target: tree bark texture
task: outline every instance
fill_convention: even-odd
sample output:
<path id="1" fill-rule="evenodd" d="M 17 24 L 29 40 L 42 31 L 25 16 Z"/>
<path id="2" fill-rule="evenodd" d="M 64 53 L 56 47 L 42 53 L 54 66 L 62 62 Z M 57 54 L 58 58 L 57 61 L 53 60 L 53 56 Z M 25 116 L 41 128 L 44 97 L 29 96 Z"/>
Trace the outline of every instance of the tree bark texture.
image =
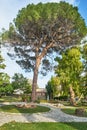
<path id="1" fill-rule="evenodd" d="M 38 71 L 40 63 L 40 58 L 39 60 L 37 57 L 35 66 L 34 70 L 33 79 L 32 88 L 32 92 L 31 99 L 33 103 L 36 99 L 36 91 L 37 83 L 38 75 Z"/>
<path id="2" fill-rule="evenodd" d="M 35 65 L 33 78 L 32 91 L 31 99 L 33 103 L 36 99 L 36 89 L 37 85 L 38 73 L 40 63 L 42 59 L 46 54 L 48 49 L 52 47 L 53 46 L 53 42 L 52 42 L 45 47 L 40 55 L 38 55 L 38 50 L 40 49 L 36 48 L 36 60 Z"/>
<path id="3" fill-rule="evenodd" d="M 70 86 L 70 101 L 71 105 L 75 106 L 76 105 L 75 98 L 75 94 L 73 90 L 72 86 Z"/>

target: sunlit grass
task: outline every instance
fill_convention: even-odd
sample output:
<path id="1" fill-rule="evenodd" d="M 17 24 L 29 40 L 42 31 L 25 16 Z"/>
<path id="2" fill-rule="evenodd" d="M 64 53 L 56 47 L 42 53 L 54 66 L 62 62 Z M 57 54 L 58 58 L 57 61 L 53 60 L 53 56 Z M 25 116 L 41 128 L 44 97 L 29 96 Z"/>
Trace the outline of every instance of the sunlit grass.
<path id="1" fill-rule="evenodd" d="M 73 123 L 20 123 L 12 122 L 7 124 L 6 124 L 0 127 L 0 130 L 87 130 L 87 123 L 85 122 L 86 123 L 81 123 L 81 121 L 79 126 L 79 122 L 77 123 L 71 122 Z"/>
<path id="2" fill-rule="evenodd" d="M 0 102 L 16 102 L 21 101 L 21 97 L 16 96 L 18 97 L 14 96 L 3 96 L 0 98 Z"/>
<path id="3" fill-rule="evenodd" d="M 42 106 L 37 106 L 34 108 L 20 108 L 14 105 L 5 105 L 0 107 L 0 111 L 14 113 L 32 113 L 43 112 L 47 112 L 51 109 L 50 108 Z"/>

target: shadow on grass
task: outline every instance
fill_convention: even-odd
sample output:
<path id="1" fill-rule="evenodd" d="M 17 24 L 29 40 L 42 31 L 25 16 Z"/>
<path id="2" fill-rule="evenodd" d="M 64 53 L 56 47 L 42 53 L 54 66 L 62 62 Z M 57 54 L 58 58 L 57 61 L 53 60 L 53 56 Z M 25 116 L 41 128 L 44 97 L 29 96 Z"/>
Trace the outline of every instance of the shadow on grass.
<path id="1" fill-rule="evenodd" d="M 68 123 L 64 123 L 64 124 L 68 124 L 67 125 L 72 127 L 73 129 L 74 130 L 74 129 L 77 130 L 87 130 L 87 122 L 72 122 Z"/>
<path id="2" fill-rule="evenodd" d="M 37 106 L 34 108 L 27 108 L 19 107 L 15 105 L 4 105 L 0 107 L 0 111 L 12 113 L 22 113 L 20 114 L 25 113 L 35 113 L 42 112 L 46 112 L 50 111 L 50 108 L 42 106 Z"/>
<path id="3" fill-rule="evenodd" d="M 81 118 L 75 117 L 75 119 L 74 121 L 74 116 L 67 115 L 62 113 L 60 109 L 52 107 L 50 108 L 53 110 L 49 111 L 50 109 L 48 105 L 48 107 L 42 106 L 38 106 L 35 108 L 19 108 L 14 105 L 5 105 L 7 106 L 2 106 L 0 109 L 1 109 L 5 112 L 9 111 L 11 113 L 20 113 L 20 115 L 16 114 L 15 116 L 11 114 L 10 113 L 10 117 L 12 120 L 10 121 L 16 120 L 14 121 L 22 122 L 20 121 L 24 122 L 22 121 L 33 122 L 66 122 L 70 121 L 68 122 L 73 122 L 76 120 L 77 121 L 87 121 L 87 118 Z M 81 125 L 81 128 L 80 129 L 80 127 L 80 123 L 61 123 L 65 125 L 66 125 L 70 126 L 69 125 L 74 128 L 74 127 L 79 128 L 79 129 L 74 129 L 77 130 L 81 130 L 81 129 L 82 127 L 83 129 L 82 130 L 85 130 L 84 125 L 84 127 Z M 62 129 L 60 130 L 64 130 L 66 129 Z M 68 129 L 66 130 L 70 130 L 72 129 Z M 48 112 L 46 113 L 43 112 Z M 87 123 L 86 126 L 87 128 Z M 23 117 L 23 121 L 22 119 Z M 4 123 L 6 123 L 5 121 Z M 85 123 L 81 123 L 83 124 Z M 5 116 L 5 113 L 4 114 Z M 34 114 L 35 113 L 37 114 Z M 77 125 L 74 125 L 75 124 Z"/>

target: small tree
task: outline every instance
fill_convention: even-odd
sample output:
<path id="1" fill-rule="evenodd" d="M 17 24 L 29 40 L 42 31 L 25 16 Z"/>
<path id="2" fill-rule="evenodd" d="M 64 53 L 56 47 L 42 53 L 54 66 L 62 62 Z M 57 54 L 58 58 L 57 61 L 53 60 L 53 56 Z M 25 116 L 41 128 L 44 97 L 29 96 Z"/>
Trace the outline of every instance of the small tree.
<path id="1" fill-rule="evenodd" d="M 12 45 L 15 46 L 15 51 L 18 56 L 19 56 L 20 60 L 16 62 L 21 66 L 21 67 L 28 71 L 29 70 L 33 69 L 34 73 L 33 77 L 32 90 L 32 101 L 35 101 L 36 95 L 36 91 L 37 81 L 40 64 L 42 63 L 43 67 L 46 71 L 45 72 L 47 72 L 47 70 L 52 69 L 50 66 L 51 60 L 47 57 L 49 56 L 53 57 L 54 53 L 52 52 L 58 52 L 59 50 L 63 50 L 67 47 L 75 45 L 81 42 L 79 41 L 83 38 L 87 31 L 84 20 L 83 19 L 78 12 L 78 11 L 77 7 L 72 7 L 74 6 L 67 4 L 69 3 L 61 2 L 59 3 L 48 3 L 44 4 L 40 3 L 36 5 L 32 4 L 27 5 L 27 7 L 26 8 L 22 8 L 18 13 L 17 17 L 14 20 L 14 27 L 11 23 L 10 25 L 8 33 L 7 32 L 2 34 L 2 41 L 4 38 L 6 39 L 8 35 L 8 37 L 7 41 L 14 44 Z"/>
<path id="2" fill-rule="evenodd" d="M 24 93 L 30 93 L 31 91 L 31 87 L 30 83 L 29 83 L 27 78 L 26 78 L 21 74 L 17 73 L 16 72 L 12 78 L 12 85 L 14 89 L 20 89 L 24 91 Z"/>
<path id="3" fill-rule="evenodd" d="M 0 96 L 3 94 L 7 94 L 12 92 L 13 90 L 11 85 L 10 84 L 10 76 L 9 78 L 8 74 L 2 72 L 2 69 L 5 69 L 6 65 L 3 63 L 4 59 L 2 57 L 0 53 Z"/>
<path id="4" fill-rule="evenodd" d="M 51 84 L 53 92 L 53 97 L 59 96 L 57 95 L 60 94 L 61 90 L 60 85 L 60 79 L 57 77 L 52 77 L 51 80 Z"/>
<path id="5" fill-rule="evenodd" d="M 4 59 L 2 57 L 0 53 L 0 69 L 5 69 L 6 65 L 3 63 Z M 0 52 L 1 53 L 1 52 Z M 0 74 L 1 74 L 1 73 Z"/>
<path id="6" fill-rule="evenodd" d="M 49 100 L 52 99 L 53 99 L 53 92 L 52 88 L 51 81 L 48 81 L 47 86 L 46 84 L 47 96 Z"/>
<path id="7" fill-rule="evenodd" d="M 49 96 L 49 100 L 51 98 L 53 98 L 57 96 L 61 93 L 60 80 L 58 77 L 53 77 L 49 80 L 51 81 L 48 81 L 48 84 L 46 86 L 47 92 Z"/>

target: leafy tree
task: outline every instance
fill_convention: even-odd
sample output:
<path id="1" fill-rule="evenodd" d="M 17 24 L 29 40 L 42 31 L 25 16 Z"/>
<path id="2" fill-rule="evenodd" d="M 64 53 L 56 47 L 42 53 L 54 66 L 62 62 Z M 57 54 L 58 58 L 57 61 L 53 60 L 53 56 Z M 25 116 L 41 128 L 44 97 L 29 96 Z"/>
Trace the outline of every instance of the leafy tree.
<path id="1" fill-rule="evenodd" d="M 46 86 L 47 94 L 49 95 L 49 99 L 53 98 L 57 96 L 59 96 L 57 95 L 61 93 L 60 79 L 57 77 L 51 77 L 51 78 L 48 82 Z"/>
<path id="2" fill-rule="evenodd" d="M 31 91 L 31 86 L 29 82 L 28 83 L 28 79 L 26 79 L 23 75 L 19 73 L 15 73 L 13 77 L 12 78 L 12 83 L 13 89 L 20 89 L 24 91 L 24 93 L 30 93 Z"/>
<path id="3" fill-rule="evenodd" d="M 40 64 L 42 63 L 42 69 L 44 69 L 44 71 L 42 72 L 46 73 L 48 69 L 49 70 L 52 69 L 50 65 L 53 65 L 49 63 L 52 63 L 49 57 L 47 56 L 51 56 L 51 60 L 54 55 L 53 51 L 54 52 L 57 52 L 66 48 L 67 47 L 75 45 L 79 43 L 80 43 L 80 41 L 84 36 L 85 35 L 87 30 L 85 24 L 84 20 L 78 12 L 78 8 L 68 4 L 69 3 L 61 2 L 59 3 L 48 3 L 44 4 L 40 3 L 36 5 L 32 4 L 27 5 L 27 7 L 23 8 L 19 11 L 17 16 L 14 20 L 14 25 L 10 24 L 10 25 L 8 33 L 6 32 L 6 37 L 2 34 L 3 35 L 3 39 L 7 37 L 8 34 L 8 39 L 7 40 L 15 46 L 15 51 L 18 56 L 19 56 L 20 60 L 17 61 L 17 62 L 21 67 L 27 71 L 33 69 L 34 73 L 33 77 L 32 90 L 32 101 L 34 101 L 36 96 L 36 91 L 37 81 L 39 69 Z"/>
<path id="4" fill-rule="evenodd" d="M 53 97 L 58 96 L 58 93 L 59 95 L 61 90 L 60 85 L 60 81 L 58 77 L 52 77 L 51 80 L 51 84 L 53 93 Z"/>
<path id="5" fill-rule="evenodd" d="M 13 89 L 10 83 L 10 76 L 9 78 L 8 74 L 4 73 L 2 73 L 0 79 L 0 96 L 3 94 L 11 94 L 13 91 Z"/>
<path id="6" fill-rule="evenodd" d="M 3 63 L 4 59 L 2 57 L 0 53 L 0 69 L 4 69 L 6 67 L 5 64 Z M 2 74 L 0 73 L 0 74 Z M 1 53 L 1 52 L 0 52 Z"/>
<path id="7" fill-rule="evenodd" d="M 84 76 L 82 78 L 82 91 L 85 97 L 86 95 L 87 97 L 87 45 L 86 43 L 83 47 L 83 51 L 82 52 L 83 57 L 84 71 Z"/>
<path id="8" fill-rule="evenodd" d="M 51 82 L 52 81 L 48 81 L 47 86 L 46 84 L 47 95 L 49 100 L 52 99 L 53 99 L 53 92 Z"/>
<path id="9" fill-rule="evenodd" d="M 68 92 L 67 95 L 70 91 L 71 103 L 73 106 L 75 102 L 74 98 L 75 100 L 75 94 L 78 95 L 79 95 L 80 78 L 81 72 L 82 74 L 83 67 L 82 63 L 80 59 L 81 58 L 81 54 L 78 48 L 70 48 L 72 49 L 68 49 L 65 53 L 62 54 L 62 58 L 56 58 L 57 63 L 58 61 L 58 66 L 56 72 L 57 76 L 60 77 L 61 81 L 61 82 L 63 86 L 62 86 L 65 92 Z"/>
<path id="10" fill-rule="evenodd" d="M 10 78 L 7 74 L 2 72 L 2 69 L 5 69 L 6 65 L 3 63 L 4 59 L 2 57 L 0 53 L 0 96 L 3 94 L 11 93 L 12 91 L 13 90 L 11 85 L 10 84 Z"/>

